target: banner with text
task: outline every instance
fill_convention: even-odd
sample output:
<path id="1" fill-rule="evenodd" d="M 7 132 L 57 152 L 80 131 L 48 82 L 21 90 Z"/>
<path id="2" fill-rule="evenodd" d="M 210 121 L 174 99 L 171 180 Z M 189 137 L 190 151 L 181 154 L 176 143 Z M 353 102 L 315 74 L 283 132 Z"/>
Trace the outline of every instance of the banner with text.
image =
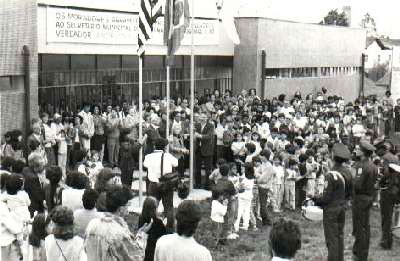
<path id="1" fill-rule="evenodd" d="M 49 8 L 47 10 L 47 42 L 72 43 L 107 44 L 118 45 L 137 45 L 138 23 L 138 15 L 114 12 L 94 11 L 87 11 L 63 8 Z M 219 45 L 219 20 L 210 20 L 194 19 L 194 45 Z M 163 45 L 163 18 L 159 18 L 154 27 L 153 35 L 149 44 L 156 45 Z M 182 45 L 190 45 L 192 41 L 191 32 L 191 27 L 190 25 L 185 34 Z"/>

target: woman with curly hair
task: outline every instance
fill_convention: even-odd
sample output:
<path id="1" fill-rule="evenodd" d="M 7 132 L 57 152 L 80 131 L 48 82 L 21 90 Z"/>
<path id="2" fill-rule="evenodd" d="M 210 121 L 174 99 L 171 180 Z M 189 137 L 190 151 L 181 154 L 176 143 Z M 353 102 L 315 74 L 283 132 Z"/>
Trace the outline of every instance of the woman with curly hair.
<path id="1" fill-rule="evenodd" d="M 101 170 L 97 176 L 96 183 L 95 181 L 94 189 L 99 193 L 99 197 L 96 204 L 96 207 L 99 212 L 106 212 L 107 210 L 105 200 L 106 202 L 106 192 L 112 185 L 121 184 L 119 177 L 109 168 L 105 168 Z"/>
<path id="2" fill-rule="evenodd" d="M 69 208 L 61 206 L 56 206 L 50 214 L 52 233 L 45 238 L 45 242 L 46 256 L 47 260 L 61 261 L 75 261 L 86 260 L 86 254 L 84 250 L 84 240 L 80 237 L 74 235 L 74 219 L 73 212 Z"/>
<path id="3" fill-rule="evenodd" d="M 121 260 L 142 261 L 144 256 L 144 251 L 134 239 L 134 235 L 130 231 L 128 226 L 124 219 L 120 217 L 117 213 L 121 206 L 125 204 L 124 196 L 125 192 L 123 186 L 112 186 L 106 193 L 106 203 L 107 213 L 104 213 L 103 217 L 91 220 L 86 230 L 85 247 L 88 261 L 117 261 Z M 141 229 L 146 233 L 150 228 L 150 224 Z"/>

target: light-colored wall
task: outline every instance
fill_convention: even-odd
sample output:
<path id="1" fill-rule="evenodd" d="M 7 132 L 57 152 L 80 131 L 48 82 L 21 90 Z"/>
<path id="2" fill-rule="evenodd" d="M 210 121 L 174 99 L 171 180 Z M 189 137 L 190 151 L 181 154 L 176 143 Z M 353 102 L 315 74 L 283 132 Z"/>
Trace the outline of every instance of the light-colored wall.
<path id="1" fill-rule="evenodd" d="M 299 78 L 268 79 L 266 79 L 265 86 L 265 93 L 266 97 L 271 98 L 276 97 L 283 93 L 289 95 L 287 96 L 292 97 L 296 91 L 300 91 L 303 96 L 310 93 L 316 94 L 316 92 L 321 91 L 321 88 L 324 87 L 328 90 L 328 95 L 336 95 L 344 97 L 346 102 L 353 101 L 358 97 L 359 92 L 361 83 L 360 80 L 361 80 L 360 75 L 355 74 L 355 75 L 331 77 L 321 77 Z"/>
<path id="2" fill-rule="evenodd" d="M 365 54 L 368 55 L 368 59 L 365 64 L 365 67 L 367 70 L 373 68 L 375 65 L 388 63 L 392 54 L 392 50 L 382 50 L 376 42 L 375 40 L 370 46 L 366 49 Z M 380 54 L 380 60 L 378 63 L 378 57 Z"/>
<path id="3" fill-rule="evenodd" d="M 256 88 L 260 85 L 261 77 L 261 63 L 260 54 L 258 51 L 258 24 L 257 19 L 247 19 L 246 23 L 236 20 L 237 29 L 241 40 L 241 44 L 235 46 L 235 50 L 233 72 L 233 87 L 234 91 L 238 92 L 242 89 L 249 89 Z"/>
<path id="4" fill-rule="evenodd" d="M 366 34 L 364 30 L 347 28 L 347 27 L 330 26 L 289 22 L 269 19 L 259 19 L 259 40 L 258 38 L 259 49 L 267 49 L 267 68 L 315 67 L 356 66 L 361 66 L 361 55 L 365 49 Z"/>
<path id="5" fill-rule="evenodd" d="M 266 68 L 289 68 L 312 67 L 361 67 L 361 57 L 365 48 L 366 34 L 364 30 L 332 26 L 326 26 L 311 24 L 306 24 L 263 18 L 237 18 L 236 23 L 241 40 L 241 44 L 235 47 L 233 83 L 233 91 L 238 92 L 243 89 L 256 88 L 258 94 L 262 95 L 261 66 L 261 50 L 266 50 Z M 278 86 L 277 90 L 284 90 L 290 94 L 294 87 L 312 89 L 316 86 L 331 86 L 344 84 L 345 88 L 359 89 L 359 80 L 355 76 L 350 82 L 347 76 L 336 76 L 329 78 L 298 78 L 276 79 L 265 79 L 270 83 L 265 90 L 267 95 L 269 86 Z M 343 77 L 347 80 L 335 80 Z M 275 80 L 277 84 L 271 85 Z M 343 86 L 337 86 L 338 90 Z M 289 87 L 284 87 L 284 83 Z"/>
<path id="6" fill-rule="evenodd" d="M 21 77 L 24 73 L 23 68 L 23 62 L 22 49 L 24 45 L 28 46 L 31 52 L 30 61 L 31 106 L 30 109 L 31 117 L 37 117 L 38 109 L 37 101 L 38 99 L 38 90 L 37 92 L 38 80 L 37 39 L 36 15 L 37 5 L 35 0 L 9 0 L 5 1 L 0 1 L 0 76 L 18 76 L 18 83 L 14 82 L 11 90 L 0 90 L 0 101 L 1 105 L 0 116 L 0 133 L 13 129 L 22 129 L 25 125 L 25 94 L 23 82 L 21 82 Z"/>

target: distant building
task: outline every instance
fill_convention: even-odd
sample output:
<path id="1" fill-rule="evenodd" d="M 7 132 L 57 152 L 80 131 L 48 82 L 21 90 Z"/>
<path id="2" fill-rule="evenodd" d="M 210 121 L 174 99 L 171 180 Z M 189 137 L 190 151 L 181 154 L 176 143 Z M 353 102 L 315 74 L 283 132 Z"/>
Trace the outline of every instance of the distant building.
<path id="1" fill-rule="evenodd" d="M 365 52 L 366 57 L 365 66 L 366 72 L 367 72 L 372 68 L 378 65 L 383 65 L 388 64 L 391 60 L 392 51 L 390 47 L 384 43 L 382 39 L 376 38 L 367 38 L 367 44 Z"/>
<path id="2" fill-rule="evenodd" d="M 234 91 L 255 88 L 260 96 L 271 98 L 283 93 L 292 95 L 299 90 L 303 95 L 320 91 L 322 87 L 327 88 L 329 93 L 343 96 L 348 101 L 355 99 L 359 94 L 361 83 L 361 77 L 362 55 L 365 48 L 366 34 L 365 30 L 345 27 L 298 23 L 273 19 L 253 17 L 243 17 L 236 20 L 239 33 L 241 40 L 241 44 L 235 47 L 233 82 Z M 262 55 L 265 50 L 265 65 Z"/>

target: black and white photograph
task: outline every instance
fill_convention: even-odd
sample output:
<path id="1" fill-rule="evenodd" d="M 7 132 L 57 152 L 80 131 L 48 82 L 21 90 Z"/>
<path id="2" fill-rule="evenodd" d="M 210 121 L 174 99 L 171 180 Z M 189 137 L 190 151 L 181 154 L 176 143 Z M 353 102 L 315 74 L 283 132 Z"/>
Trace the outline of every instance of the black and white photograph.
<path id="1" fill-rule="evenodd" d="M 400 4 L 393 0 L 43 0 L 0 0 L 0 261 L 391 261 L 400 260 L 400 28 Z"/>

